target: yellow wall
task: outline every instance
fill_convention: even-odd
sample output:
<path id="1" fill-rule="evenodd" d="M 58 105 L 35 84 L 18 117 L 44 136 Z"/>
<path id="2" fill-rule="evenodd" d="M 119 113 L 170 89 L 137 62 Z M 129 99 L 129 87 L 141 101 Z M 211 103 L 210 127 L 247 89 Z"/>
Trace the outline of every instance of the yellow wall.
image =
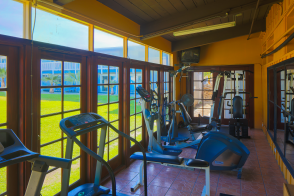
<path id="1" fill-rule="evenodd" d="M 251 35 L 251 39 L 247 40 L 247 36 L 243 36 L 222 41 L 203 46 L 201 47 L 200 58 L 200 62 L 197 64 L 193 64 L 193 66 L 216 66 L 235 65 L 239 65 L 254 64 L 254 96 L 259 98 L 254 100 L 254 111 L 255 121 L 254 128 L 261 129 L 262 115 L 262 111 L 261 74 L 261 66 L 262 60 L 260 57 L 261 45 L 261 41 L 259 38 L 260 33 L 256 33 Z M 178 89 L 182 89 L 182 95 L 184 94 L 183 90 L 185 90 L 185 83 L 182 83 L 181 88 L 179 84 L 177 85 Z M 178 61 L 176 53 L 174 54 L 174 61 Z M 179 92 L 177 92 L 177 97 L 180 98 Z"/>
<path id="2" fill-rule="evenodd" d="M 96 0 L 76 0 L 70 3 L 69 3 L 64 6 L 65 8 L 73 11 L 95 20 L 118 29 L 134 35 L 140 35 L 140 25 L 136 23 L 124 16 L 113 10 L 101 3 Z M 142 43 L 147 44 L 158 49 L 160 49 L 167 52 L 171 52 L 171 42 L 161 37 L 150 39 L 145 41 L 141 41 Z M 106 28 L 108 30 L 128 37 L 129 35 L 116 30 L 102 26 L 102 28 Z M 131 39 L 139 40 L 139 39 L 131 37 Z"/>

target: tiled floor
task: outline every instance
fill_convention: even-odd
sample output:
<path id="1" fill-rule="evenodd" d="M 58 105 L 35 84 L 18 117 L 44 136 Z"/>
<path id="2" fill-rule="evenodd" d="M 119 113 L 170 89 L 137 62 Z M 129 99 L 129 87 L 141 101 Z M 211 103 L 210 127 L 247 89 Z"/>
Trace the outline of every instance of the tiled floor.
<path id="1" fill-rule="evenodd" d="M 222 193 L 238 196 L 242 195 L 243 196 L 279 196 L 283 194 L 283 184 L 285 181 L 278 165 L 272 153 L 265 137 L 261 130 L 250 130 L 251 139 L 243 140 L 242 141 L 248 148 L 251 153 L 243 169 L 242 179 L 237 179 L 237 172 L 231 171 L 223 171 L 219 172 L 215 171 L 211 171 L 211 196 L 218 196 Z M 171 167 L 166 167 L 158 164 L 148 163 L 148 195 L 161 196 L 177 196 L 200 196 L 205 182 L 204 170 L 189 171 Z M 116 175 L 117 185 L 117 191 L 129 195 L 143 195 L 143 187 L 141 187 L 134 193 L 130 192 L 130 188 L 138 179 L 138 172 L 140 161 L 136 161 L 128 168 Z M 197 150 L 191 149 L 184 149 L 180 157 L 194 158 Z M 107 182 L 104 186 L 111 188 L 111 182 Z"/>

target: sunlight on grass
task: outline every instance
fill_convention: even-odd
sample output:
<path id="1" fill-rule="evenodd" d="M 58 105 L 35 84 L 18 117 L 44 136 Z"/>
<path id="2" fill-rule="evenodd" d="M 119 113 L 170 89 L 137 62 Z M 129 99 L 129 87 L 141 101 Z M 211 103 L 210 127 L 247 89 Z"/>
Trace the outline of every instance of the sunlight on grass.
<path id="1" fill-rule="evenodd" d="M 42 189 L 41 194 L 45 196 L 50 195 L 54 195 L 61 191 L 61 170 L 60 168 L 46 175 L 45 181 L 44 181 Z"/>
<path id="2" fill-rule="evenodd" d="M 6 192 L 7 187 L 6 186 L 6 167 L 2 168 L 0 170 L 0 194 Z"/>
<path id="3" fill-rule="evenodd" d="M 1 91 L 0 94 L 0 112 L 1 110 L 0 117 L 0 123 L 6 123 L 7 121 L 7 101 L 6 92 Z"/>

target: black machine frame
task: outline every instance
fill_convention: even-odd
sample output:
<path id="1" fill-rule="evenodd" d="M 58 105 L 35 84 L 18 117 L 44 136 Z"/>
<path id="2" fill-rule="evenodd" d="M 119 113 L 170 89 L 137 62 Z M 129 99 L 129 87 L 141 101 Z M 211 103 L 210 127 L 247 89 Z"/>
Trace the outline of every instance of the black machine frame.
<path id="1" fill-rule="evenodd" d="M 292 115 L 288 112 L 284 110 L 284 108 L 278 105 L 277 80 L 277 74 L 278 70 L 281 71 L 282 67 L 285 71 L 285 75 L 286 74 L 287 66 L 294 63 L 294 58 L 290 58 L 267 68 L 267 131 L 273 142 L 281 158 L 288 170 L 291 175 L 294 176 L 294 170 L 291 165 L 288 161 L 285 155 L 286 147 L 286 142 L 287 142 L 284 138 L 284 149 L 281 149 L 277 141 L 277 134 L 278 110 L 279 110 L 290 116 L 294 117 L 293 115 Z M 272 124 L 270 124 L 270 110 L 273 110 L 273 122 L 271 119 Z M 270 72 L 272 72 L 272 77 L 270 77 Z M 273 92 L 271 92 L 271 87 L 273 88 Z M 273 97 L 273 100 L 271 100 L 271 97 Z M 273 131 L 273 135 L 271 131 L 271 129 Z M 286 126 L 283 128 L 286 129 Z M 271 85 L 270 83 L 272 83 L 272 87 Z"/>

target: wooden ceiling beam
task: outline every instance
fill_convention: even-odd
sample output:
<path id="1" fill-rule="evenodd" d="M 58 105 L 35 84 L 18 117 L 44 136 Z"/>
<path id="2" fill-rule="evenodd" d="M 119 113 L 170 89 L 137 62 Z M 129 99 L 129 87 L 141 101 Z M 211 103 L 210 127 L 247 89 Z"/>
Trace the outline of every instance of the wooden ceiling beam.
<path id="1" fill-rule="evenodd" d="M 243 24 L 238 26 L 207 32 L 205 34 L 182 40 L 172 42 L 172 51 L 178 51 L 190 48 L 206 45 L 211 43 L 225 40 L 241 36 L 248 35 L 250 29 L 251 23 L 246 23 L 248 24 Z M 265 31 L 265 20 L 258 20 L 260 21 L 255 21 L 255 23 L 252 29 L 252 33 L 260 32 L 261 31 Z"/>
<path id="2" fill-rule="evenodd" d="M 164 17 L 158 20 L 147 23 L 145 25 L 141 25 L 141 35 L 143 35 L 142 40 L 148 39 L 171 33 L 185 27 L 187 27 L 197 23 L 218 18 L 226 17 L 228 12 L 228 16 L 237 15 L 235 14 L 241 13 L 245 11 L 255 9 L 257 0 L 221 0 L 210 4 L 201 6 L 187 11 L 175 13 L 175 14 Z M 259 8 L 273 4 L 280 1 L 278 0 L 262 0 L 259 5 Z"/>

